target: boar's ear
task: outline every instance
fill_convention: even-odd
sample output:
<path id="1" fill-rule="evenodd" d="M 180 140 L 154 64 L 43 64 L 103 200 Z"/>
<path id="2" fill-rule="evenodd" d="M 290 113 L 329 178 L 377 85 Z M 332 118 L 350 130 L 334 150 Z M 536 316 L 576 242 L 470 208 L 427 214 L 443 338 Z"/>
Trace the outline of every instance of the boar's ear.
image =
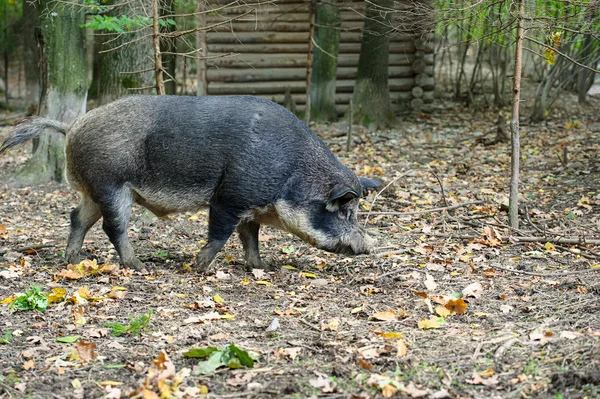
<path id="1" fill-rule="evenodd" d="M 333 190 L 327 202 L 326 209 L 331 212 L 335 212 L 339 210 L 340 207 L 353 199 L 358 198 L 359 194 L 353 189 L 347 186 L 341 186 Z"/>
<path id="2" fill-rule="evenodd" d="M 380 187 L 381 183 L 380 182 L 376 180 L 363 177 L 360 177 L 359 179 L 363 189 L 363 194 L 369 189 L 375 189 Z"/>

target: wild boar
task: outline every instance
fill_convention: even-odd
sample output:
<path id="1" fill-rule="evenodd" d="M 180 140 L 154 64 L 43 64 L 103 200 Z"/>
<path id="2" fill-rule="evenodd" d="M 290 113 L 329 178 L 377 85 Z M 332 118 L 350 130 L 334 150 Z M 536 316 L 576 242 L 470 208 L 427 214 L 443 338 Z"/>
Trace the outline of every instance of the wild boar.
<path id="1" fill-rule="evenodd" d="M 258 233 L 261 225 L 270 225 L 293 234 L 314 246 L 331 252 L 354 255 L 368 253 L 373 242 L 356 220 L 359 198 L 364 189 L 379 186 L 377 181 L 358 177 L 340 162 L 325 144 L 290 111 L 270 101 L 250 96 L 187 97 L 175 96 L 140 96 L 126 97 L 88 112 L 69 125 L 43 118 L 32 118 L 15 127 L 13 135 L 3 143 L 0 152 L 40 135 L 46 128 L 66 135 L 67 178 L 71 186 L 81 193 L 81 203 L 71 212 L 71 223 L 65 258 L 71 264 L 77 263 L 84 238 L 88 230 L 102 217 L 103 229 L 116 249 L 124 265 L 138 270 L 145 265 L 135 256 L 127 232 L 132 203 L 137 203 L 159 216 L 209 207 L 208 241 L 195 258 L 198 270 L 205 270 L 236 229 L 243 244 L 247 268 L 266 268 L 260 259 Z"/>

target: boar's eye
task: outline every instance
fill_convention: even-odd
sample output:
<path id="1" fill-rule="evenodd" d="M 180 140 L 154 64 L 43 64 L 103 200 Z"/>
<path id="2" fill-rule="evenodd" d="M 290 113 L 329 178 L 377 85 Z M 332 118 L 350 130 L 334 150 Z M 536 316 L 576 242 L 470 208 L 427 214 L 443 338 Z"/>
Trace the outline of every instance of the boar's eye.
<path id="1" fill-rule="evenodd" d="M 331 212 L 336 212 L 342 207 L 354 199 L 358 198 L 359 196 L 355 191 L 346 187 L 335 191 L 331 195 L 326 205 L 326 209 Z"/>

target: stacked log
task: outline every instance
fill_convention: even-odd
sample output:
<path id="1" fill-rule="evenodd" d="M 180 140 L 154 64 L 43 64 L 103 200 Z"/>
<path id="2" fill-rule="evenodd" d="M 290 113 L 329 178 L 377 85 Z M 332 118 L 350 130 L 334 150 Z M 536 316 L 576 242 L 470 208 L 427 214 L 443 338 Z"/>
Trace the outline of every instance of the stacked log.
<path id="1" fill-rule="evenodd" d="M 234 2 L 230 0 L 210 0 L 209 9 L 215 10 L 207 15 L 207 26 L 214 26 L 206 33 L 207 53 L 207 86 L 209 95 L 252 94 L 282 103 L 287 90 L 295 103 L 297 111 L 303 111 L 306 101 L 306 68 L 309 32 L 309 2 L 300 0 L 279 0 L 257 5 L 261 2 Z M 425 42 L 416 41 L 414 36 L 397 34 L 390 37 L 389 78 L 390 94 L 395 109 L 402 109 L 412 102 L 429 101 L 433 98 L 433 49 Z M 336 108 L 340 114 L 345 112 L 350 102 L 355 82 L 364 20 L 365 1 L 347 1 L 339 2 L 342 18 L 336 88 Z"/>

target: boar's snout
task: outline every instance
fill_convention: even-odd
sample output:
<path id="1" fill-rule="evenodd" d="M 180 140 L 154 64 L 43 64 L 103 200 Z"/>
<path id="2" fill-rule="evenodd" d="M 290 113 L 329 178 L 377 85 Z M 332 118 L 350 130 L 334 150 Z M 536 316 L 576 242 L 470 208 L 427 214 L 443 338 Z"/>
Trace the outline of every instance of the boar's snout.
<path id="1" fill-rule="evenodd" d="M 362 229 L 358 229 L 351 232 L 350 234 L 331 240 L 328 244 L 321 246 L 321 249 L 335 253 L 349 255 L 358 255 L 371 253 L 373 247 L 376 241 L 371 237 Z"/>

